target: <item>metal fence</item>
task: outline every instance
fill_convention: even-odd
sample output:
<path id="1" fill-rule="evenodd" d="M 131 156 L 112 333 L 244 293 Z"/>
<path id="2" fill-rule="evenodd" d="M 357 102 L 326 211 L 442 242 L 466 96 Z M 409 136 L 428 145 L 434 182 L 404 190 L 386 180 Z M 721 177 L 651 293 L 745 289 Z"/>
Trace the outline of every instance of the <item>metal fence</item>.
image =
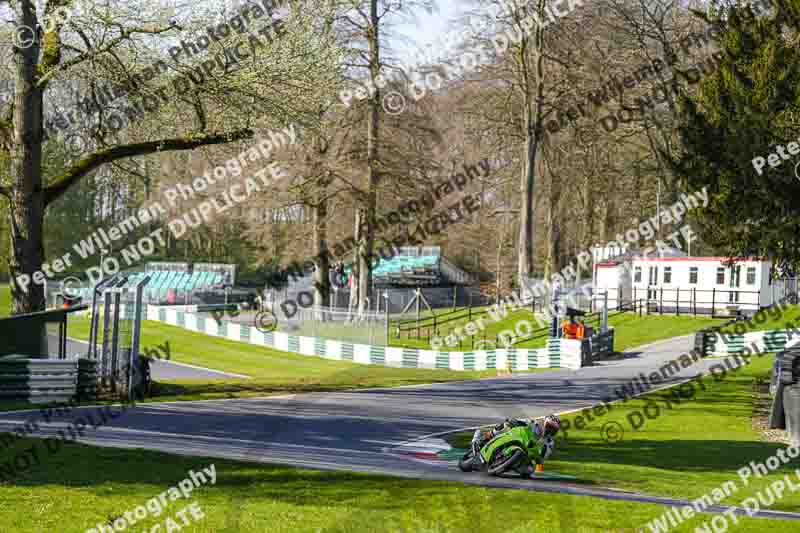
<path id="1" fill-rule="evenodd" d="M 796 303 L 798 299 L 797 287 L 781 287 L 780 291 L 770 287 L 767 294 L 760 290 L 725 289 L 671 288 L 656 287 L 644 288 L 634 287 L 630 289 L 608 288 L 610 306 L 634 306 L 646 313 L 700 315 L 722 315 L 755 314 L 758 310 L 781 300 Z M 602 303 L 595 297 L 592 302 L 593 310 L 601 307 Z M 770 297 L 765 300 L 765 295 Z"/>
<path id="2" fill-rule="evenodd" d="M 300 309 L 291 317 L 279 316 L 277 330 L 298 335 L 327 338 L 349 342 L 374 345 L 388 345 L 388 325 L 386 313 L 367 311 L 360 314 L 346 309 L 315 308 Z"/>
<path id="3" fill-rule="evenodd" d="M 419 287 L 423 296 L 432 308 L 439 309 L 488 305 L 494 301 L 482 294 L 477 287 L 455 285 L 450 287 Z M 417 288 L 376 288 L 372 290 L 373 298 L 367 302 L 367 308 L 372 312 L 384 313 L 388 310 L 390 314 L 400 313 L 415 297 Z M 309 302 L 313 295 L 313 288 L 309 286 L 266 290 L 264 297 L 264 306 L 277 312 L 282 303 L 289 301 L 304 303 Z M 330 309 L 345 309 L 349 306 L 350 294 L 350 289 L 331 290 L 330 299 Z"/>
<path id="4" fill-rule="evenodd" d="M 269 310 L 231 310 L 222 308 L 214 309 L 198 308 L 193 311 L 207 320 L 213 320 L 218 323 L 226 322 L 239 324 L 268 333 L 276 331 L 298 336 L 324 338 L 358 344 L 387 345 L 387 314 L 369 311 L 360 314 L 344 309 L 316 308 L 299 308 L 289 315 L 280 312 L 274 313 Z"/>

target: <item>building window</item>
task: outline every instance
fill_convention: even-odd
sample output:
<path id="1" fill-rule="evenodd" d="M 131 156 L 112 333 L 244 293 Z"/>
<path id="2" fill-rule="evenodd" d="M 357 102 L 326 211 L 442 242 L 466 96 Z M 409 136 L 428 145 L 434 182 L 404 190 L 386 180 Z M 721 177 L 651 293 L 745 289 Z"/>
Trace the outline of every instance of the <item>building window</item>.
<path id="1" fill-rule="evenodd" d="M 667 284 L 671 283 L 672 275 L 672 268 L 670 267 L 665 267 L 664 270 L 664 283 Z"/>
<path id="2" fill-rule="evenodd" d="M 642 278 L 642 268 L 638 266 L 634 268 L 634 282 L 639 283 L 641 282 Z"/>
<path id="3" fill-rule="evenodd" d="M 719 284 L 724 284 L 725 271 L 724 267 L 718 267 L 717 270 L 716 279 L 716 283 Z"/>
<path id="4" fill-rule="evenodd" d="M 689 272 L 689 283 L 692 284 L 697 284 L 698 278 L 698 267 L 690 267 Z"/>
<path id="5" fill-rule="evenodd" d="M 747 272 L 747 284 L 750 285 L 755 285 L 756 281 L 756 268 L 754 267 L 748 267 Z"/>

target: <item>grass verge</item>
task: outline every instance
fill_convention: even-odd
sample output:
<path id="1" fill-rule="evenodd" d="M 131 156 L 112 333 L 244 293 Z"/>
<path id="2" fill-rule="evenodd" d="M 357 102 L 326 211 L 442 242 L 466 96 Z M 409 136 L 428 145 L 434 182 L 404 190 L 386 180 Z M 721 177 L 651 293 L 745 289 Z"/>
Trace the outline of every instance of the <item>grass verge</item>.
<path id="1" fill-rule="evenodd" d="M 168 344 L 172 361 L 180 362 L 248 376 L 253 379 L 228 378 L 216 380 L 188 381 L 173 381 L 157 384 L 154 391 L 158 401 L 173 400 L 191 400 L 254 396 L 276 394 L 333 391 L 356 388 L 386 387 L 466 380 L 495 376 L 497 371 L 456 371 L 436 369 L 393 368 L 380 365 L 367 365 L 294 354 L 211 336 L 157 322 L 145 321 L 142 329 L 141 342 L 143 352 L 149 348 L 163 354 L 157 347 Z M 88 339 L 89 320 L 76 318 L 70 321 L 69 334 L 73 338 Z"/>
<path id="2" fill-rule="evenodd" d="M 7 316 L 11 314 L 11 304 L 12 304 L 10 288 L 8 284 L 0 284 L 0 317 Z"/>
<path id="3" fill-rule="evenodd" d="M 721 329 L 722 333 L 737 334 L 759 331 L 771 331 L 798 328 L 800 325 L 800 305 L 787 305 L 779 307 L 776 306 L 768 309 L 764 309 L 749 320 L 741 321 L 735 324 Z"/>
<path id="4" fill-rule="evenodd" d="M 165 526 L 167 518 L 174 520 L 184 532 L 210 533 L 225 532 L 319 533 L 418 532 L 457 533 L 502 531 L 509 533 L 572 531 L 580 532 L 625 531 L 640 527 L 650 518 L 666 508 L 652 505 L 507 489 L 488 489 L 444 482 L 412 480 L 341 472 L 323 472 L 205 458 L 189 458 L 141 450 L 124 450 L 65 444 L 59 452 L 42 458 L 42 463 L 15 481 L 0 483 L 0 522 L 4 533 L 51 531 L 77 533 L 124 516 L 188 477 L 188 470 L 198 471 L 213 464 L 217 482 L 196 487 L 189 497 L 167 502 L 159 515 L 149 514 L 127 529 L 131 531 L 150 531 L 155 524 L 161 524 L 160 531 L 178 531 Z M 757 532 L 768 526 L 772 532 L 796 531 L 796 522 L 744 519 L 737 531 Z M 175 513 L 193 501 L 198 503 L 205 517 L 185 525 Z M 20 450 L 36 445 L 37 438 L 18 441 Z M 7 462 L 10 451 L 0 452 L 0 461 Z"/>
<path id="5" fill-rule="evenodd" d="M 602 416 L 584 411 L 561 417 L 572 428 L 559 438 L 555 453 L 547 468 L 570 474 L 591 483 L 655 495 L 694 500 L 731 480 L 737 487 L 721 502 L 736 505 L 786 475 L 800 485 L 793 471 L 800 466 L 800 459 L 795 459 L 766 476 L 750 478 L 746 483 L 739 478 L 737 470 L 753 461 L 762 462 L 787 445 L 763 441 L 753 425 L 754 412 L 764 399 L 762 390 L 768 378 L 773 355 L 761 355 L 749 365 L 718 379 L 707 375 L 678 405 L 670 390 L 656 392 L 623 402 L 610 404 L 611 409 Z M 770 508 L 800 513 L 800 492 L 788 492 Z M 447 438 L 456 447 L 465 447 L 472 432 L 464 432 Z M 580 415 L 582 429 L 575 429 Z"/>

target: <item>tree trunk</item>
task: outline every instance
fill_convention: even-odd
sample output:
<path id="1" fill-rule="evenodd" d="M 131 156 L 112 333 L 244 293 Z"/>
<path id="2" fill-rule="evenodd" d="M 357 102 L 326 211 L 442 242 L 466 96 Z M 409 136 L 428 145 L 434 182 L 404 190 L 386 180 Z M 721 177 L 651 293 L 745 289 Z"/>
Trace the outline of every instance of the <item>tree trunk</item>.
<path id="1" fill-rule="evenodd" d="M 348 309 L 352 312 L 357 309 L 360 309 L 359 302 L 361 298 L 360 289 L 360 275 L 363 265 L 359 251 L 361 245 L 357 245 L 354 251 L 354 258 L 351 276 L 352 283 L 349 287 L 350 291 Z M 361 209 L 357 207 L 355 212 L 354 231 L 354 240 L 357 244 L 361 242 L 361 223 L 363 214 Z"/>
<path id="2" fill-rule="evenodd" d="M 28 313 L 44 310 L 45 304 L 43 285 L 32 282 L 33 274 L 41 268 L 44 259 L 43 238 L 43 228 L 45 201 L 41 174 L 43 130 L 43 89 L 37 86 L 37 62 L 40 49 L 38 40 L 25 49 L 14 48 L 17 82 L 14 113 L 14 143 L 11 149 L 10 174 L 14 183 L 10 195 L 11 256 L 9 267 L 11 278 L 11 289 L 14 301 L 13 314 Z M 20 2 L 18 6 L 18 20 L 29 27 L 36 27 L 35 7 L 29 2 Z M 31 281 L 24 287 L 17 283 L 17 277 L 22 275 L 29 276 Z"/>
<path id="3" fill-rule="evenodd" d="M 363 215 L 365 222 L 365 230 L 358 241 L 358 252 L 356 261 L 360 264 L 358 280 L 359 290 L 358 313 L 362 314 L 368 305 L 374 306 L 372 291 L 372 262 L 374 250 L 374 225 L 376 206 L 376 188 L 378 177 L 376 168 L 381 102 L 381 96 L 376 80 L 380 73 L 380 53 L 378 5 L 378 0 L 370 0 L 370 27 L 372 31 L 367 34 L 370 56 L 370 75 L 372 82 L 372 86 L 376 88 L 370 100 L 367 146 L 367 164 L 368 174 L 367 179 L 366 204 Z"/>
<path id="4" fill-rule="evenodd" d="M 523 81 L 522 85 L 524 106 L 525 144 L 526 152 L 520 182 L 520 193 L 522 200 L 518 244 L 518 262 L 517 267 L 518 287 L 528 287 L 528 281 L 534 270 L 534 243 L 535 235 L 533 226 L 535 218 L 535 205 L 534 201 L 537 154 L 539 148 L 542 123 L 544 95 L 543 73 L 544 65 L 544 30 L 537 26 L 531 39 L 525 38 L 521 40 L 519 51 L 519 60 Z M 541 20 L 545 17 L 544 0 L 539 0 L 537 10 Z M 531 47 L 533 72 L 528 67 L 528 47 Z"/>
<path id="5" fill-rule="evenodd" d="M 495 297 L 499 300 L 501 293 L 502 271 L 503 267 L 502 262 L 502 255 L 505 238 L 506 219 L 505 218 L 501 227 L 500 237 L 498 240 L 496 248 L 496 268 L 495 291 Z"/>
<path id="6" fill-rule="evenodd" d="M 545 265 L 545 279 L 549 279 L 554 274 L 559 272 L 560 246 L 561 233 L 558 218 L 558 204 L 551 201 L 548 206 L 547 229 L 547 257 Z"/>
<path id="7" fill-rule="evenodd" d="M 330 303 L 330 292 L 331 288 L 329 275 L 330 263 L 328 255 L 327 232 L 328 202 L 326 198 L 327 190 L 323 187 L 320 191 L 317 201 L 313 208 L 312 214 L 313 218 L 313 238 L 315 246 L 315 257 L 319 258 L 316 264 L 316 269 L 314 275 L 314 301 L 315 307 L 327 307 Z"/>
<path id="8" fill-rule="evenodd" d="M 517 275 L 520 288 L 527 286 L 527 279 L 531 277 L 534 267 L 533 251 L 534 243 L 534 236 L 533 225 L 535 213 L 534 208 L 535 169 L 536 155 L 536 144 L 535 133 L 531 132 L 529 126 L 526 136 L 526 157 L 520 181 L 520 193 L 522 200 L 518 244 L 518 256 Z M 530 124 L 530 109 L 526 103 L 525 120 L 526 124 Z"/>

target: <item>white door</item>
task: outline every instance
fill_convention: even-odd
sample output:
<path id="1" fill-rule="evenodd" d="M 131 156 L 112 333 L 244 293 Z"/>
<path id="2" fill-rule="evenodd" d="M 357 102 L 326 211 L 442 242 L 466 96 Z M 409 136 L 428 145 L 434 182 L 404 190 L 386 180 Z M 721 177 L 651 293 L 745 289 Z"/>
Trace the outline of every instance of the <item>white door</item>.
<path id="1" fill-rule="evenodd" d="M 740 288 L 740 276 L 741 268 L 739 265 L 730 268 L 729 297 L 729 303 L 739 303 L 739 292 L 734 289 Z"/>
<path id="2" fill-rule="evenodd" d="M 658 266 L 650 266 L 648 274 L 648 299 L 653 300 L 657 299 L 657 291 L 655 287 L 658 282 Z"/>

